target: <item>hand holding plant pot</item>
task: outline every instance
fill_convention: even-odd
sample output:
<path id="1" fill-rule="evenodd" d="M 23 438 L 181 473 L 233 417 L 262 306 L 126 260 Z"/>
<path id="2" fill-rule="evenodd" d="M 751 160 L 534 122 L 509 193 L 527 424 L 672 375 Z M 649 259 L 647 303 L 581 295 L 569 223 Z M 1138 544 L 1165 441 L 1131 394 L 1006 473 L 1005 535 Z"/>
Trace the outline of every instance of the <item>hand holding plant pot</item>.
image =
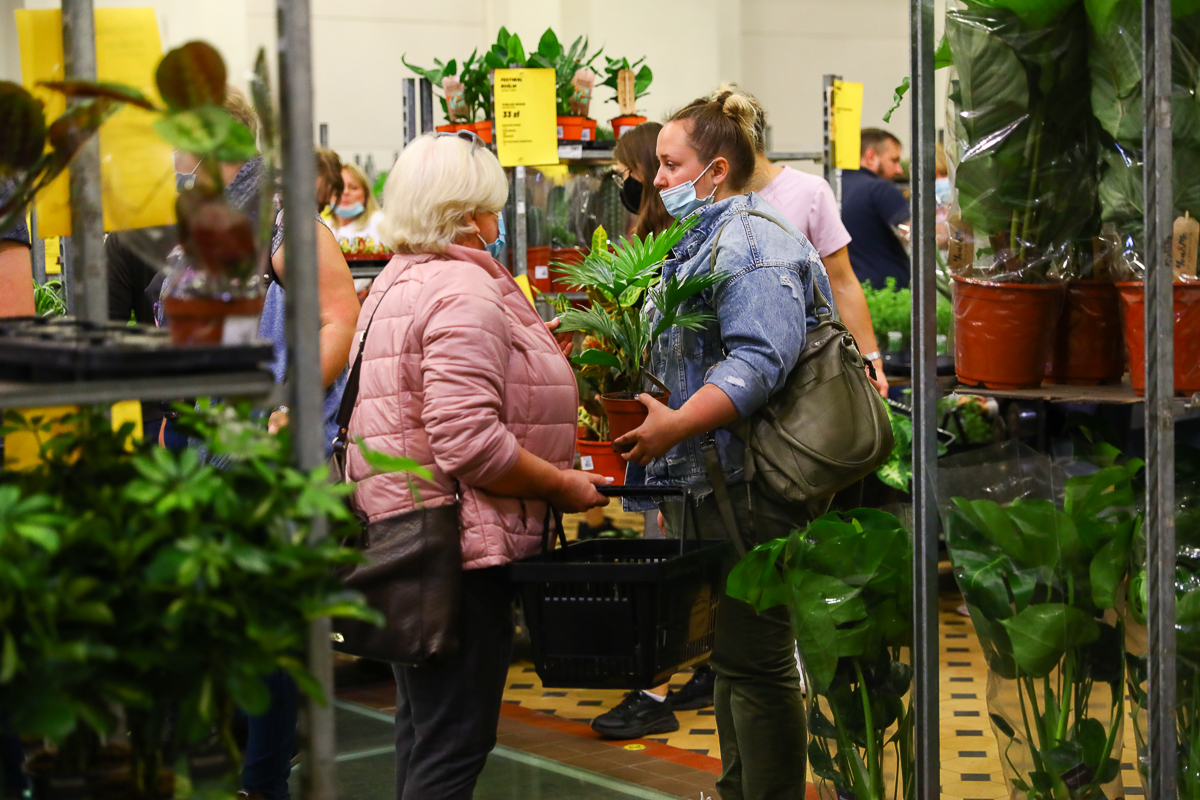
<path id="1" fill-rule="evenodd" d="M 614 441 L 644 422 L 647 410 L 637 399 L 650 381 L 664 391 L 656 399 L 666 401 L 665 386 L 646 370 L 649 347 L 656 338 L 671 327 L 699 329 L 714 319 L 709 313 L 683 310 L 687 300 L 720 282 L 722 276 L 709 274 L 680 279 L 674 277 L 661 284 L 661 266 L 672 248 L 696 222 L 678 222 L 659 236 L 648 235 L 644 240 L 635 235 L 623 239 L 610 254 L 604 228 L 597 228 L 591 251 L 579 264 L 553 264 L 571 286 L 587 291 L 591 305 L 584 310 L 573 309 L 560 315 L 561 331 L 580 330 L 594 339 L 571 359 L 579 368 L 595 368 L 609 380 L 613 391 L 601 397 L 609 417 L 610 436 Z"/>

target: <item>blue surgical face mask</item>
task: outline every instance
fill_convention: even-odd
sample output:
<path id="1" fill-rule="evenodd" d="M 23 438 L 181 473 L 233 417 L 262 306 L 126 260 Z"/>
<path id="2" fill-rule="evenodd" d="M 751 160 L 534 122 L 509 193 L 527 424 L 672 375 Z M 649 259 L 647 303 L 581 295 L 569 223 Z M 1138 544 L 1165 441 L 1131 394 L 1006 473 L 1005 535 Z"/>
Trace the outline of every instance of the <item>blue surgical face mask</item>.
<path id="1" fill-rule="evenodd" d="M 477 233 L 477 235 L 487 251 L 493 258 L 499 260 L 500 256 L 503 252 L 505 246 L 506 236 L 506 228 L 503 214 L 497 214 L 498 230 L 498 234 L 495 240 L 490 243 L 486 242 L 481 235 Z"/>
<path id="2" fill-rule="evenodd" d="M 354 219 L 364 213 L 365 206 L 360 202 L 349 206 L 339 205 L 334 207 L 334 213 L 339 217 L 343 219 Z"/>
<path id="3" fill-rule="evenodd" d="M 950 179 L 947 177 L 940 177 L 935 179 L 935 199 L 938 205 L 942 205 L 950 201 L 951 188 Z"/>
<path id="4" fill-rule="evenodd" d="M 660 196 L 668 213 L 677 220 L 681 220 L 698 210 L 712 203 L 716 190 L 716 186 L 707 198 L 698 198 L 695 189 L 695 182 L 706 173 L 715 161 L 715 158 L 696 178 L 662 191 Z"/>

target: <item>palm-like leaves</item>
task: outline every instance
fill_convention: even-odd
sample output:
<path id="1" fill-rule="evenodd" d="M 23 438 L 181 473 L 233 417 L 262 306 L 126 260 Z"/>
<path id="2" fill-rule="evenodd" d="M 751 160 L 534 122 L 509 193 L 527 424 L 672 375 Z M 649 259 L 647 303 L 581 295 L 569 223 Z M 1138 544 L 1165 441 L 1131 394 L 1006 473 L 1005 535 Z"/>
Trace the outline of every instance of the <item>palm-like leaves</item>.
<path id="1" fill-rule="evenodd" d="M 659 335 L 673 327 L 697 330 L 713 320 L 712 313 L 695 311 L 680 313 L 680 309 L 687 300 L 720 282 L 721 276 L 706 274 L 680 279 L 674 276 L 664 283 L 660 281 L 662 264 L 670 251 L 697 221 L 693 219 L 676 224 L 658 236 L 623 238 L 613 254 L 607 251 L 603 235 L 598 232 L 592 251 L 581 264 L 555 264 L 572 285 L 587 290 L 593 301 L 588 308 L 563 312 L 559 317 L 562 331 L 582 331 L 598 339 L 601 346 L 585 349 L 572 359 L 577 366 L 616 373 L 617 388 L 636 392 L 642 389 L 646 375 L 645 360 L 651 344 Z M 661 317 L 652 326 L 648 308 L 656 310 Z"/>

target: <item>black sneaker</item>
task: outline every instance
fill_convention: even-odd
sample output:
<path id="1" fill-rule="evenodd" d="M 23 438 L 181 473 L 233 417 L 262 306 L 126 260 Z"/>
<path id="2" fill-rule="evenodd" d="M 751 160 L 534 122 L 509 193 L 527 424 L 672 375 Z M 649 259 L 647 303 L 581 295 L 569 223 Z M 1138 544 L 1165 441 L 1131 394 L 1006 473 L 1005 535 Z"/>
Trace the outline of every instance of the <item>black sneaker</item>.
<path id="1" fill-rule="evenodd" d="M 672 691 L 668 693 L 667 701 L 674 710 L 694 710 L 712 706 L 715 681 L 715 672 L 707 664 L 695 669 L 691 678 L 678 692 Z"/>
<path id="2" fill-rule="evenodd" d="M 650 735 L 677 731 L 680 727 L 669 702 L 652 699 L 640 691 L 629 692 L 621 703 L 613 709 L 592 720 L 591 727 L 604 738 L 621 740 L 641 738 Z"/>

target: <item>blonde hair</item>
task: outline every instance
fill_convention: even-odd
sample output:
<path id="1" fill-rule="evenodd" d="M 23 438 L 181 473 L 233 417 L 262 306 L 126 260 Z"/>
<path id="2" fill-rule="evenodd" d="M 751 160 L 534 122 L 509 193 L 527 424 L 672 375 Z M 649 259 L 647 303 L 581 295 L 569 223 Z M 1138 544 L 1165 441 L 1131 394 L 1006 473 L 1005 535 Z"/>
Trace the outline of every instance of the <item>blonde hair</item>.
<path id="1" fill-rule="evenodd" d="M 362 230 L 366 228 L 375 212 L 379 210 L 379 205 L 373 194 L 372 187 L 366 176 L 357 165 L 349 162 L 342 162 L 342 171 L 349 173 L 350 177 L 362 187 L 364 194 L 364 211 L 350 223 L 355 230 Z"/>
<path id="2" fill-rule="evenodd" d="M 258 119 L 255 111 L 243 93 L 237 88 L 231 85 L 227 85 L 224 107 L 234 119 L 243 124 L 257 140 L 258 126 Z"/>
<path id="3" fill-rule="evenodd" d="M 687 137 L 689 146 L 695 150 L 701 161 L 708 162 L 719 156 L 725 158 L 729 164 L 731 188 L 740 191 L 748 185 L 754 173 L 757 105 L 738 89 L 723 83 L 711 96 L 696 99 L 670 117 L 669 122 L 691 121 L 692 125 Z"/>
<path id="4" fill-rule="evenodd" d="M 479 211 L 500 212 L 508 198 L 508 183 L 503 169 L 493 154 L 486 149 L 456 136 L 441 136 L 426 134 L 416 139 L 406 147 L 388 175 L 383 192 L 383 219 L 379 226 L 380 240 L 395 252 L 408 254 L 441 253 L 459 237 L 475 230 L 463 220 L 465 215 Z"/>

